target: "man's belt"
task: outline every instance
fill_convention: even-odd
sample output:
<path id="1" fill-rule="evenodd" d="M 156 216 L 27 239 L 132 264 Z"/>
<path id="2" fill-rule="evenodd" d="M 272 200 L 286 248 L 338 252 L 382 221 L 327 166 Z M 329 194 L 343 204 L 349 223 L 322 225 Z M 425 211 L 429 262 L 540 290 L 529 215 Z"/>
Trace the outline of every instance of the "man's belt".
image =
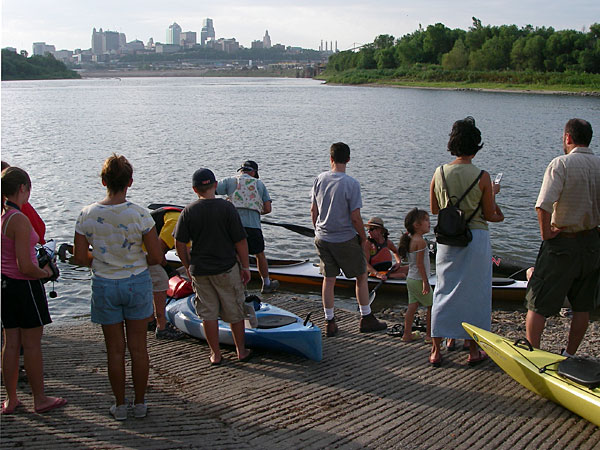
<path id="1" fill-rule="evenodd" d="M 595 228 L 594 228 L 577 232 L 560 232 L 559 236 L 561 237 L 572 238 L 576 238 L 586 236 L 594 233 L 598 233 L 599 232 L 599 228 L 597 227 Z"/>

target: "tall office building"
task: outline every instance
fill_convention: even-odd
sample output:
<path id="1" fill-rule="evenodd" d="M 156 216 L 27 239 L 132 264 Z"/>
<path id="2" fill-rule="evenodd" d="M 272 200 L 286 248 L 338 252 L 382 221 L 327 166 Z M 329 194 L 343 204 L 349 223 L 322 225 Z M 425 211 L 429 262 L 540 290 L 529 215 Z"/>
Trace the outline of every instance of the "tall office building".
<path id="1" fill-rule="evenodd" d="M 203 20 L 203 26 L 201 30 L 201 42 L 200 40 L 201 45 L 205 46 L 208 39 L 215 40 L 215 31 L 213 25 L 213 20 L 209 18 L 207 18 Z"/>
<path id="2" fill-rule="evenodd" d="M 175 21 L 172 25 L 170 25 L 167 31 L 166 43 L 169 44 L 180 45 L 180 41 L 182 29 Z"/>
<path id="3" fill-rule="evenodd" d="M 263 38 L 263 48 L 267 49 L 270 48 L 271 48 L 271 40 L 267 29 Z"/>
<path id="4" fill-rule="evenodd" d="M 112 51 L 117 52 L 120 48 L 120 33 L 113 31 L 104 31 L 103 36 L 103 53 L 109 53 Z"/>
<path id="5" fill-rule="evenodd" d="M 92 47 L 91 45 L 92 54 L 98 55 L 113 52 L 117 52 L 122 48 L 123 48 L 126 42 L 126 34 L 113 31 L 103 31 L 101 27 L 97 32 L 95 27 L 93 28 L 92 37 Z"/>
<path id="6" fill-rule="evenodd" d="M 196 32 L 193 32 L 190 31 L 186 32 L 182 32 L 180 36 L 180 45 L 184 47 L 193 47 L 197 42 L 197 36 Z"/>
<path id="7" fill-rule="evenodd" d="M 102 29 L 101 27 L 97 32 L 95 27 L 93 28 L 92 37 L 91 47 L 93 55 L 94 54 L 100 54 L 104 53 L 103 46 L 103 34 L 104 34 Z"/>

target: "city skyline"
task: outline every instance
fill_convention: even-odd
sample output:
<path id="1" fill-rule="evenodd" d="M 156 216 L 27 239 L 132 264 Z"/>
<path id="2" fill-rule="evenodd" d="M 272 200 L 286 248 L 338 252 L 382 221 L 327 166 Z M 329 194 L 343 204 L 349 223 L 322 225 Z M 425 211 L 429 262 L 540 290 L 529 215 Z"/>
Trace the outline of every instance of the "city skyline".
<path id="1" fill-rule="evenodd" d="M 261 40 L 268 29 L 273 44 L 318 49 L 321 41 L 337 41 L 340 50 L 370 42 L 379 34 L 391 34 L 397 37 L 414 32 L 420 24 L 424 27 L 439 22 L 451 28 L 469 29 L 474 15 L 485 25 L 517 24 L 580 30 L 600 20 L 600 4 L 597 0 L 549 1 L 532 0 L 519 2 L 515 0 L 479 2 L 469 0 L 456 4 L 440 0 L 417 2 L 402 0 L 376 0 L 367 4 L 354 0 L 324 0 L 319 2 L 312 0 L 301 2 L 265 0 L 256 2 L 234 0 L 218 6 L 212 2 L 193 6 L 185 1 L 159 2 L 154 0 L 121 2 L 106 0 L 99 9 L 98 4 L 85 1 L 69 0 L 53 3 L 43 0 L 30 0 L 26 2 L 2 0 L 2 47 L 13 47 L 31 53 L 33 42 L 46 42 L 58 49 L 91 48 L 90 35 L 94 27 L 126 34 L 128 42 L 136 39 L 146 42 L 152 37 L 155 42 L 166 42 L 166 29 L 175 22 L 185 31 L 194 31 L 200 36 L 204 20 L 208 17 L 213 19 L 217 38 L 235 38 L 242 46 L 250 48 L 252 41 Z"/>

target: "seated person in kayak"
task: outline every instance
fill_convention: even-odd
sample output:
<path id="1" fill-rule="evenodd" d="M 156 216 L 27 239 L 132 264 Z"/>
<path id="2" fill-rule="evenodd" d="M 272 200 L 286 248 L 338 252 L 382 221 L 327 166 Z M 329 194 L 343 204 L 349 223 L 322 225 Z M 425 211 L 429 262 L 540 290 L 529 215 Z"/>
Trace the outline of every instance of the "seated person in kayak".
<path id="1" fill-rule="evenodd" d="M 202 320 L 205 336 L 210 348 L 210 365 L 221 365 L 222 357 L 219 344 L 219 318 L 230 324 L 237 352 L 238 361 L 244 362 L 250 359 L 252 352 L 245 347 L 245 330 L 244 287 L 250 279 L 248 248 L 245 231 L 235 206 L 230 202 L 216 197 L 217 182 L 212 171 L 202 167 L 193 174 L 192 186 L 199 199 L 185 207 L 180 216 L 174 232 L 175 245 L 183 266 L 192 282 L 195 295 L 195 311 Z M 191 252 L 186 245 L 192 241 Z"/>
<path id="2" fill-rule="evenodd" d="M 384 280 L 388 278 L 405 279 L 408 271 L 408 266 L 401 266 L 401 258 L 395 245 L 388 239 L 389 233 L 385 227 L 382 219 L 378 217 L 372 217 L 365 225 L 368 231 L 368 251 L 364 250 L 367 263 L 367 269 L 370 276 L 374 276 Z M 396 261 L 394 264 L 392 254 Z"/>

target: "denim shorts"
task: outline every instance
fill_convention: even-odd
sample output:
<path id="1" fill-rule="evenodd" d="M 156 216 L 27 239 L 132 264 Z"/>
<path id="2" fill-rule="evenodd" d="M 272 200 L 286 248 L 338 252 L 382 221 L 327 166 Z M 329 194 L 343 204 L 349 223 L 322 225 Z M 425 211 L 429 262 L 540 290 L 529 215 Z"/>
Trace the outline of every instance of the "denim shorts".
<path id="1" fill-rule="evenodd" d="M 122 279 L 109 279 L 93 275 L 91 283 L 92 290 L 91 307 L 91 322 L 106 325 L 121 323 L 125 320 L 139 320 L 146 319 L 153 315 L 153 304 L 152 283 L 149 271 L 145 269 L 143 273 Z"/>

